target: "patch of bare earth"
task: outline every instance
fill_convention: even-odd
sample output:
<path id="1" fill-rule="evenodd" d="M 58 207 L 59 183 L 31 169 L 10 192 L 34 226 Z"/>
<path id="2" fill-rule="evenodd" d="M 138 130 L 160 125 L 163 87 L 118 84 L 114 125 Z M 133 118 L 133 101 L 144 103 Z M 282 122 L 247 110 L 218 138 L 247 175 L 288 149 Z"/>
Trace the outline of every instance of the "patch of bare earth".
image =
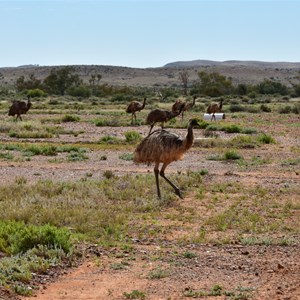
<path id="1" fill-rule="evenodd" d="M 125 299 L 124 294 L 137 290 L 142 292 L 146 295 L 146 299 L 186 299 L 184 294 L 190 291 L 204 290 L 209 291 L 214 285 L 220 285 L 224 290 L 238 294 L 241 290 L 250 291 L 251 299 L 300 299 L 300 285 L 299 276 L 300 272 L 299 253 L 298 247 L 262 246 L 250 246 L 230 245 L 222 246 L 205 244 L 201 245 L 189 245 L 181 246 L 164 240 L 159 243 L 136 241 L 134 253 L 128 253 L 113 249 L 107 253 L 99 248 L 92 249 L 96 256 L 88 256 L 81 266 L 68 274 L 59 278 L 56 282 L 45 286 L 34 298 L 43 300 L 62 299 Z M 159 269 L 166 273 L 165 277 L 151 279 L 151 274 L 155 274 Z M 183 254 L 193 252 L 194 258 L 188 258 Z M 225 295 L 211 298 L 209 299 L 226 299 Z"/>

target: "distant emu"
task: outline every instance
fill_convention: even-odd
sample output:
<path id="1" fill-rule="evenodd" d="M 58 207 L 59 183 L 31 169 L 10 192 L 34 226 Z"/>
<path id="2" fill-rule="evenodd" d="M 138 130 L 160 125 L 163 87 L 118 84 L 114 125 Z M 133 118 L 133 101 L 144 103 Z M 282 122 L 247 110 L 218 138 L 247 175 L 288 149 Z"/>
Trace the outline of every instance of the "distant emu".
<path id="1" fill-rule="evenodd" d="M 184 107 L 184 104 L 182 104 L 179 110 L 174 112 L 166 110 L 158 109 L 151 110 L 146 119 L 146 124 L 150 125 L 150 129 L 149 134 L 150 134 L 155 123 L 160 122 L 161 124 L 162 130 L 164 126 L 164 123 L 179 115 Z"/>
<path id="2" fill-rule="evenodd" d="M 178 111 L 180 109 L 181 105 L 184 105 L 184 107 L 183 107 L 181 115 L 183 121 L 184 113 L 184 112 L 190 110 L 194 107 L 195 103 L 197 97 L 195 96 L 193 96 L 193 101 L 188 103 L 184 102 L 183 102 L 180 100 L 175 100 L 177 101 L 173 104 L 172 109 L 173 112 Z"/>
<path id="3" fill-rule="evenodd" d="M 215 113 L 220 112 L 222 109 L 223 101 L 222 97 L 219 104 L 215 103 L 209 105 L 207 109 L 207 113 L 210 114 L 212 114 L 211 121 L 214 119 L 216 121 Z"/>
<path id="4" fill-rule="evenodd" d="M 146 103 L 146 99 L 145 97 L 143 103 L 137 102 L 138 101 L 133 101 L 127 106 L 126 111 L 127 113 L 131 113 L 132 115 L 131 125 L 132 123 L 133 125 L 133 117 L 135 120 L 135 124 L 136 122 L 136 112 L 138 112 L 142 110 L 143 109 L 144 109 Z"/>
<path id="5" fill-rule="evenodd" d="M 10 106 L 8 115 L 10 116 L 14 116 L 17 115 L 16 120 L 17 122 L 18 118 L 22 121 L 21 113 L 22 114 L 26 114 L 29 109 L 31 108 L 32 104 L 30 100 L 30 98 L 28 95 L 28 99 L 27 103 L 24 101 L 14 100 L 11 106 Z"/>
<path id="6" fill-rule="evenodd" d="M 176 194 L 181 198 L 183 198 L 182 194 L 179 188 L 175 185 L 166 177 L 164 172 L 167 166 L 174 161 L 180 160 L 183 156 L 186 151 L 191 148 L 194 139 L 193 130 L 194 127 L 199 125 L 198 120 L 196 119 L 191 119 L 189 122 L 188 130 L 187 134 L 185 138 L 181 138 L 177 135 L 169 132 L 165 130 L 156 130 L 149 135 L 144 139 L 141 142 L 137 147 L 134 154 L 134 163 L 144 163 L 149 165 L 153 162 L 155 164 L 154 168 L 155 180 L 156 178 L 157 195 L 160 200 L 161 197 L 159 183 L 159 179 L 158 175 L 165 179 L 173 188 Z M 161 162 L 163 165 L 159 171 L 159 166 Z"/>

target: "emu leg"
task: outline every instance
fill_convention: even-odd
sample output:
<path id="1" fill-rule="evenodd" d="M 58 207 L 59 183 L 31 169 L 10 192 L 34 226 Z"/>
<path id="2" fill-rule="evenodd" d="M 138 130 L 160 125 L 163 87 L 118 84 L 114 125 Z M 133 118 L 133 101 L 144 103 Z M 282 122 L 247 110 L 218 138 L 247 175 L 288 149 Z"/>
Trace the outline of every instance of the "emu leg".
<path id="1" fill-rule="evenodd" d="M 159 184 L 159 163 L 156 163 L 154 168 L 154 172 L 156 181 L 157 193 L 158 198 L 161 199 L 160 189 Z"/>
<path id="2" fill-rule="evenodd" d="M 175 192 L 175 194 L 179 196 L 182 200 L 183 198 L 183 197 L 179 188 L 174 184 L 165 176 L 164 172 L 168 164 L 163 164 L 163 165 L 160 171 L 160 176 L 164 178 L 173 188 Z"/>

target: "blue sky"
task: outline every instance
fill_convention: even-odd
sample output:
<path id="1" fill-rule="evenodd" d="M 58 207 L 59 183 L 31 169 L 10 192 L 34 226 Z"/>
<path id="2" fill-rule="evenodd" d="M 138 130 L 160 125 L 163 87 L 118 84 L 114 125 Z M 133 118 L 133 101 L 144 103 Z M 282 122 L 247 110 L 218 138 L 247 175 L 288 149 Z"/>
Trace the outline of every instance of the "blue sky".
<path id="1" fill-rule="evenodd" d="M 149 1 L 139 0 L 106 0 L 64 0 L 6 1 L 0 0 L 0 41 L 0 67 L 25 65 L 26 64 L 53 65 L 86 64 L 123 66 L 141 68 L 162 66 L 170 62 L 201 59 L 222 61 L 229 60 L 247 60 L 300 62 L 300 23 L 299 19 L 300 1 L 248 1 L 244 0 L 224 1 L 155 0 Z"/>

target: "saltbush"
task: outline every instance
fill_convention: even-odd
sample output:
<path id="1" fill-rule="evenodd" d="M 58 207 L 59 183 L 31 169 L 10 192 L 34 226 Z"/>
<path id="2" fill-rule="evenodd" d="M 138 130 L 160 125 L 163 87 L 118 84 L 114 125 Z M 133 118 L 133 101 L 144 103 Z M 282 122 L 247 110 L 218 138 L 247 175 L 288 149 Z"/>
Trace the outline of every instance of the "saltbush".
<path id="1" fill-rule="evenodd" d="M 70 115 L 66 115 L 62 118 L 62 122 L 79 122 L 80 118 L 77 116 Z"/>
<path id="2" fill-rule="evenodd" d="M 9 221 L 0 221 L 0 251 L 9 254 L 14 254 L 23 253 L 40 245 L 48 246 L 46 247 L 51 248 L 62 248 L 67 254 L 71 249 L 70 234 L 68 230 L 64 228 L 59 228 L 49 225 L 37 226 L 31 225 L 27 225 L 23 222 Z"/>
<path id="3" fill-rule="evenodd" d="M 125 133 L 125 137 L 127 142 L 136 142 L 140 140 L 141 140 L 141 136 L 140 133 L 139 133 L 135 131 L 128 131 L 126 132 Z"/>

